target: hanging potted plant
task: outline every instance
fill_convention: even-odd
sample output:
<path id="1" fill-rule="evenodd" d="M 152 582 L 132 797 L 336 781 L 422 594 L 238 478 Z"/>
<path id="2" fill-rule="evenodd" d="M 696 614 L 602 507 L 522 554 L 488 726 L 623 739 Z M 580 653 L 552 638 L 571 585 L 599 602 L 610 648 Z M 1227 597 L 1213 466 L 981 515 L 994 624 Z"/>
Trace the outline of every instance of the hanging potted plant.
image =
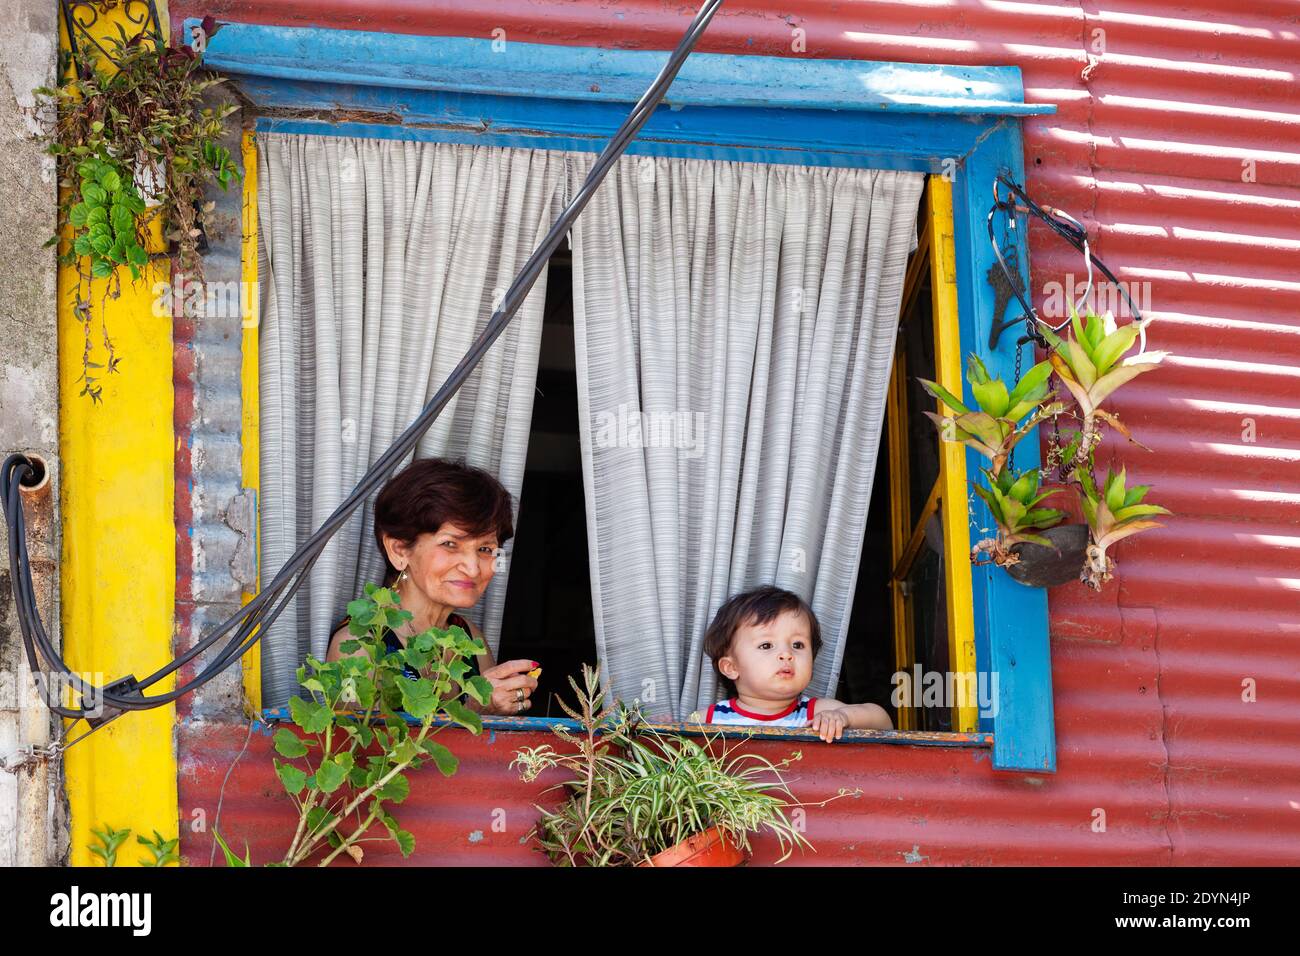
<path id="1" fill-rule="evenodd" d="M 554 809 L 537 808 L 542 816 L 529 836 L 554 864 L 565 866 L 731 867 L 744 862 L 751 852 L 750 835 L 766 831 L 776 837 L 783 852 L 777 863 L 788 858 L 795 847 L 811 847 L 786 814 L 794 806 L 825 805 L 796 803 L 781 773 L 800 755 L 775 763 L 753 753 L 739 753 L 708 736 L 702 743 L 645 727 L 636 708 L 605 704 L 597 670 L 584 666 L 584 688 L 569 678 L 580 708 L 563 707 L 578 723 L 577 733 L 558 723 L 552 730 L 565 747 L 561 751 L 547 745 L 520 750 L 512 763 L 528 783 L 551 768 L 565 770 L 571 778 L 549 789 L 565 791 L 565 799 Z M 852 792 L 843 790 L 834 799 Z"/>
<path id="2" fill-rule="evenodd" d="M 1077 480 L 1082 490 L 1081 505 L 1088 522 L 1091 541 L 1087 547 L 1087 560 L 1080 578 L 1095 590 L 1099 590 L 1103 582 L 1111 579 L 1114 563 L 1107 553 L 1108 547 L 1126 537 L 1162 525 L 1148 518 L 1152 515 L 1170 515 L 1170 511 L 1161 506 L 1142 502 L 1150 486 L 1142 485 L 1126 488 L 1126 469 L 1122 468 L 1118 474 L 1108 471 L 1105 484 L 1099 493 L 1089 469 L 1078 468 L 1076 472 Z"/>
<path id="3" fill-rule="evenodd" d="M 979 357 L 973 353 L 968 356 L 967 377 L 979 409 L 972 411 L 938 383 L 918 378 L 925 389 L 956 413 L 949 416 L 925 412 L 937 425 L 942 439 L 967 445 L 990 460 L 991 466 L 981 470 L 988 482 L 987 488 L 973 482 L 974 489 L 987 503 L 997 527 L 997 535 L 977 542 L 970 553 L 973 564 L 989 561 L 1007 570 L 1015 579 L 1032 586 L 1051 586 L 1072 578 L 1084 556 L 1086 532 L 1083 526 L 1059 525 L 1066 514 L 1055 509 L 1036 506 L 1061 489 L 1040 490 L 1041 472 L 1036 468 L 1017 475 L 1009 465 L 1015 446 L 1039 423 L 1062 412 L 1064 404 L 1051 400 L 1055 394 L 1047 383 L 1054 369 L 1047 359 L 1033 366 L 1009 391 L 1002 379 L 991 377 Z"/>
<path id="4" fill-rule="evenodd" d="M 1118 328 L 1112 313 L 1081 315 L 1071 306 L 1071 333 L 1063 339 L 1047 328 L 1040 330 L 1050 349 L 1048 359 L 1035 365 L 1009 392 L 1002 380 L 991 378 L 978 356 L 970 354 L 967 377 L 980 410 L 970 411 L 940 385 L 921 379 L 923 386 L 957 413 L 948 416 L 927 412 L 939 428 L 942 439 L 968 445 L 990 459 L 991 467 L 980 469 L 988 484 L 974 489 L 987 504 L 997 527 L 997 537 L 982 539 L 972 550 L 972 563 L 991 562 L 1005 569 L 1014 579 L 1030 586 L 1051 587 L 1077 578 L 1095 590 L 1112 577 L 1115 562 L 1107 553 L 1108 546 L 1137 532 L 1160 526 L 1148 516 L 1172 512 L 1143 500 L 1150 486 L 1125 487 L 1126 469 L 1110 472 L 1100 493 L 1093 478 L 1095 453 L 1106 425 L 1142 448 L 1118 416 L 1101 405 L 1122 385 L 1159 365 L 1167 353 L 1144 350 L 1128 355 L 1150 322 L 1140 319 Z M 1051 417 L 1054 427 L 1044 467 L 1017 474 L 1009 464 L 1015 446 L 1036 425 Z M 1085 522 L 1062 523 L 1066 513 L 1052 508 L 1038 508 L 1039 502 L 1063 489 L 1039 490 L 1043 477 L 1054 471 L 1077 492 Z M 1053 372 L 1073 398 L 1073 407 L 1050 400 L 1055 394 L 1046 383 Z M 1062 441 L 1060 423 L 1062 416 L 1078 423 Z"/>

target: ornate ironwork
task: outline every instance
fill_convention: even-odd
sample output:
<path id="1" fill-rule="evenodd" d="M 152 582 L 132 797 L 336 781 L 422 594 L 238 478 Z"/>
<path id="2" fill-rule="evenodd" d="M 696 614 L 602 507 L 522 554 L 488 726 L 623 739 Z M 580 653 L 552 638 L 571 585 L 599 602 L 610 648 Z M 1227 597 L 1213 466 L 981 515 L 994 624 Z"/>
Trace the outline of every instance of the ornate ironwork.
<path id="1" fill-rule="evenodd" d="M 60 6 L 67 31 L 72 58 L 77 67 L 94 67 L 84 59 L 91 47 L 104 59 L 116 66 L 120 65 L 113 53 L 113 45 L 106 45 L 96 38 L 92 29 L 102 17 L 116 10 L 121 10 L 126 24 L 118 24 L 123 40 L 127 42 L 150 40 L 160 49 L 164 44 L 158 12 L 154 0 L 60 0 Z"/>

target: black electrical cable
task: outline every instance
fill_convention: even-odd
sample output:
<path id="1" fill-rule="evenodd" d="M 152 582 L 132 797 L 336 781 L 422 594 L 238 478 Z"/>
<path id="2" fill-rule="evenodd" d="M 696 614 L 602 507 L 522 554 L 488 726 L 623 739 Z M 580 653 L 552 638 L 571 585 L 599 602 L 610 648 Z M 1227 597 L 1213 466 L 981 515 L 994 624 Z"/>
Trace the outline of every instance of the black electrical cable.
<path id="1" fill-rule="evenodd" d="M 329 540 L 365 500 L 380 487 L 415 446 L 515 315 L 556 249 L 608 173 L 654 111 L 724 0 L 706 0 L 659 74 L 600 153 L 578 194 L 573 198 L 511 284 L 503 300 L 469 350 L 414 421 L 371 466 L 340 505 L 293 554 L 268 585 L 237 613 L 171 662 L 139 681 L 129 677 L 101 688 L 84 681 L 67 667 L 45 631 L 34 596 L 19 485 L 31 479 L 35 467 L 24 455 L 10 455 L 0 467 L 0 493 L 8 529 L 11 573 L 21 632 L 33 675 L 45 674 L 40 658 L 75 689 L 84 706 L 71 709 L 60 704 L 46 681 L 38 680 L 38 688 L 50 709 L 61 716 L 103 722 L 127 711 L 151 709 L 174 701 L 215 677 L 250 649 L 280 615 L 306 579 Z M 223 648 L 196 675 L 167 693 L 146 697 L 142 692 L 205 652 L 231 631 L 236 631 Z M 105 717 L 85 708 L 87 700 L 103 703 Z"/>
<path id="2" fill-rule="evenodd" d="M 1115 285 L 1130 307 L 1135 321 L 1141 321 L 1141 315 L 1125 287 L 1105 264 L 1087 247 L 1087 230 L 1073 217 L 1051 206 L 1042 206 L 1032 200 L 1020 186 L 1004 173 L 998 176 L 994 186 L 994 202 L 989 211 L 986 222 L 988 237 L 998 263 L 1006 278 L 1012 292 L 1020 303 L 1031 337 L 1045 347 L 1046 341 L 1033 322 L 1043 322 L 1025 296 L 1018 278 L 1008 266 L 994 235 L 993 220 L 995 213 L 1000 210 L 1013 218 L 1017 211 L 1024 211 L 1037 217 L 1078 251 L 1087 255 L 1089 260 Z M 1006 186 L 1021 203 L 1001 199 L 996 189 L 999 183 Z M 1059 326 L 1049 327 L 1056 331 L 1063 327 L 1065 321 Z"/>

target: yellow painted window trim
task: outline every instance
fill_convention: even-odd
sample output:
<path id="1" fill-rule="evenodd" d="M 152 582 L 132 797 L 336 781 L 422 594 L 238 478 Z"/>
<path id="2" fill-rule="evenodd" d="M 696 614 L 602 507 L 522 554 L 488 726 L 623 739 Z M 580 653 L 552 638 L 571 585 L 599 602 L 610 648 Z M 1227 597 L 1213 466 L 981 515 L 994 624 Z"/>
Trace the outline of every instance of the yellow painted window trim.
<path id="1" fill-rule="evenodd" d="M 908 374 L 907 351 L 900 336 L 891 377 L 887 418 L 889 449 L 891 516 L 891 594 L 895 659 L 897 670 L 909 673 L 916 662 L 913 605 L 905 587 L 925 524 L 936 509 L 941 510 L 945 591 L 950 669 L 962 678 L 954 682 L 960 693 L 975 688 L 976 671 L 972 586 L 969 557 L 968 505 L 964 446 L 940 441 L 940 472 L 920 516 L 910 514 L 911 489 L 907 434 L 909 415 L 906 381 Z M 951 182 L 942 176 L 928 176 L 923 227 L 917 254 L 909 265 L 900 315 L 908 316 L 927 270 L 931 279 L 936 381 L 957 396 L 962 393 L 960 336 L 958 314 Z M 978 731 L 977 701 L 973 695 L 959 700 L 952 712 L 954 732 Z M 897 709 L 898 730 L 917 730 L 918 718 L 914 707 L 906 703 Z M 946 411 L 936 400 L 935 411 Z"/>

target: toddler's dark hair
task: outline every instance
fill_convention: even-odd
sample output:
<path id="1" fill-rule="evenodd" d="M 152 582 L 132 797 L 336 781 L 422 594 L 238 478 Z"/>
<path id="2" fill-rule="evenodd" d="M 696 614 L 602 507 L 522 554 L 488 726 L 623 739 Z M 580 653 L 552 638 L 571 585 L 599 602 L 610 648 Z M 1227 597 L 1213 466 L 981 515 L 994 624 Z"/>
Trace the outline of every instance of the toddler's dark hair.
<path id="1" fill-rule="evenodd" d="M 789 611 L 801 612 L 807 617 L 810 627 L 812 651 L 814 659 L 822 647 L 819 622 L 810 606 L 796 593 L 771 585 L 766 585 L 731 597 L 720 607 L 705 634 L 704 649 L 713 662 L 715 672 L 729 698 L 737 694 L 735 684 L 718 669 L 718 661 L 729 653 L 736 632 L 742 626 L 767 624 L 780 614 Z"/>

